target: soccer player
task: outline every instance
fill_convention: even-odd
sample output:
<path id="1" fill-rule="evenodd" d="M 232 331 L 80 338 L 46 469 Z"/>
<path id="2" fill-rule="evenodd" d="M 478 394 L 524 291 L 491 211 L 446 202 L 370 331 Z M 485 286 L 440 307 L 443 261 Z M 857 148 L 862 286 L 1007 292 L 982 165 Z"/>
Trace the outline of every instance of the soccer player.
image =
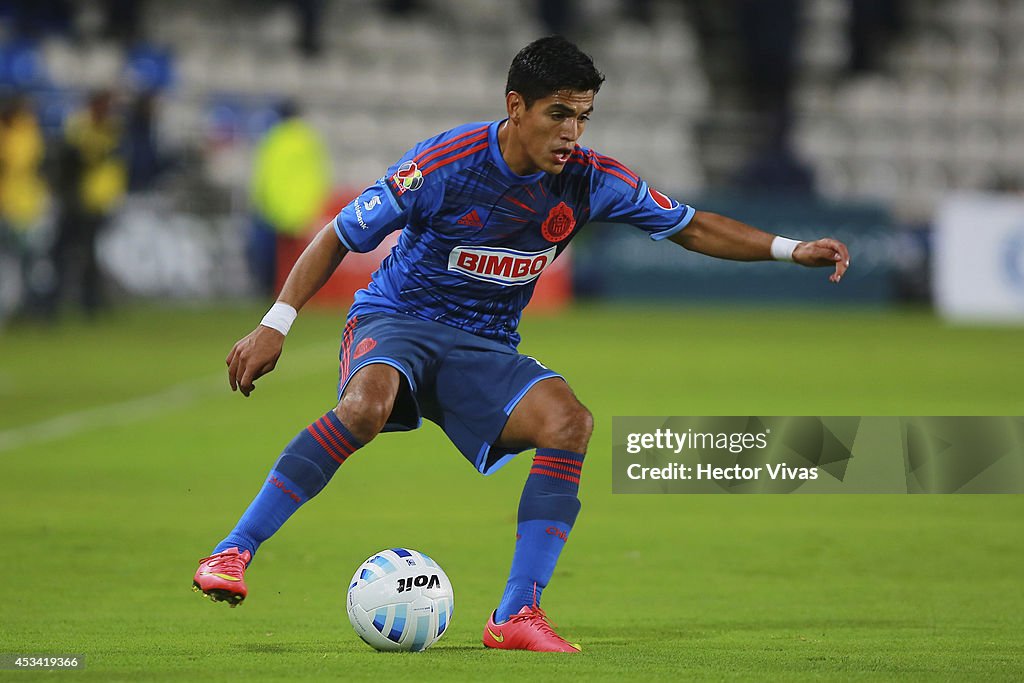
<path id="1" fill-rule="evenodd" d="M 604 78 L 587 55 L 565 39 L 555 36 L 536 40 L 516 54 L 507 76 L 505 120 L 466 124 L 419 143 L 318 233 L 291 271 L 276 302 L 256 329 L 235 344 L 226 360 L 231 388 L 249 397 L 258 378 L 274 369 L 293 319 L 350 252 L 369 252 L 393 231 L 401 231 L 397 244 L 352 304 L 342 337 L 337 405 L 298 434 L 284 449 L 258 494 L 235 527 L 198 566 L 193 586 L 214 600 L 237 605 L 248 595 L 243 572 L 257 550 L 301 505 L 321 491 L 341 464 L 383 431 L 416 429 L 424 417 L 436 423 L 477 470 L 490 475 L 523 449 L 537 449 L 519 503 L 516 541 L 507 586 L 482 635 L 486 647 L 574 653 L 581 649 L 556 634 L 539 605 L 580 509 L 577 490 L 594 419 L 559 374 L 517 351 L 519 319 L 540 275 L 589 221 L 628 223 L 651 236 L 712 257 L 746 261 L 774 259 L 834 268 L 829 280 L 838 283 L 850 263 L 846 246 L 832 238 L 799 243 L 678 202 L 657 191 L 620 162 L 578 145 Z"/>

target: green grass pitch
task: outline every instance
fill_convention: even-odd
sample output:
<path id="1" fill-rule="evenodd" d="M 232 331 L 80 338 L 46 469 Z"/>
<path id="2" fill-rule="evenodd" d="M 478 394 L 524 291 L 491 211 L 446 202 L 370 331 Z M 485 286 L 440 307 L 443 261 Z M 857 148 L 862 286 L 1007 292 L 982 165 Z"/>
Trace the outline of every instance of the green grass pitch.
<path id="1" fill-rule="evenodd" d="M 913 312 L 588 308 L 524 320 L 524 350 L 565 375 L 598 420 L 582 484 L 583 511 L 543 603 L 563 634 L 585 646 L 582 657 L 484 651 L 478 637 L 501 593 L 511 556 L 517 500 L 530 460 L 525 456 L 487 479 L 477 474 L 430 424 L 417 432 L 383 436 L 348 461 L 328 488 L 264 546 L 248 574 L 250 599 L 238 610 L 208 603 L 190 590 L 195 563 L 234 524 L 285 442 L 333 404 L 341 312 L 308 311 L 298 320 L 276 372 L 263 379 L 250 400 L 229 392 L 222 361 L 233 342 L 256 323 L 263 310 L 250 306 L 215 310 L 129 309 L 95 326 L 69 322 L 52 331 L 14 327 L 0 335 L 0 556 L 0 653 L 85 653 L 87 665 L 82 672 L 0 672 L 2 680 L 399 680 L 649 679 L 1019 680 L 1024 667 L 1024 496 L 612 496 L 611 492 L 611 418 L 615 415 L 778 415 L 1023 414 L 1024 329 L 950 328 L 928 314 Z M 355 567 L 373 551 L 398 544 L 423 550 L 439 561 L 456 586 L 456 609 L 448 634 L 425 654 L 380 654 L 364 645 L 347 624 L 344 590 Z"/>

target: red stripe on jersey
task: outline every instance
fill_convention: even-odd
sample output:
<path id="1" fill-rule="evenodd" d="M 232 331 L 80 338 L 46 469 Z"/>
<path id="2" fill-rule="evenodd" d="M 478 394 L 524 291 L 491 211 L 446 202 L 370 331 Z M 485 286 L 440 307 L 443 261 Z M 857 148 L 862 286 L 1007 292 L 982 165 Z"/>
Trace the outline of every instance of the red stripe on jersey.
<path id="1" fill-rule="evenodd" d="M 418 166 L 423 160 L 423 156 L 433 151 L 446 146 L 451 145 L 466 137 L 474 135 L 486 130 L 489 124 L 482 127 L 468 131 L 452 139 L 441 142 L 421 151 L 413 160 Z"/>
<path id="2" fill-rule="evenodd" d="M 570 157 L 567 163 L 575 163 L 608 174 L 615 175 L 634 187 L 637 187 L 630 180 L 618 172 L 599 165 L 596 161 L 591 158 L 585 157 Z"/>
<path id="3" fill-rule="evenodd" d="M 605 173 L 619 178 L 635 189 L 638 187 L 638 182 L 632 179 L 615 169 L 607 168 L 597 164 L 595 160 L 594 168 Z"/>
<path id="4" fill-rule="evenodd" d="M 416 163 L 421 166 L 426 165 L 428 162 L 465 148 L 467 146 L 485 139 L 488 132 L 484 131 L 476 136 L 460 141 L 456 144 L 450 145 L 433 153 L 421 158 L 417 157 L 418 161 Z"/>
<path id="5" fill-rule="evenodd" d="M 503 198 L 511 203 L 520 207 L 532 213 L 536 214 L 537 212 L 527 205 L 511 197 L 507 196 Z"/>
<path id="6" fill-rule="evenodd" d="M 580 478 L 567 474 L 551 472 L 537 468 L 532 468 L 528 474 L 540 474 L 552 477 L 553 478 L 565 480 L 578 484 Z"/>
<path id="7" fill-rule="evenodd" d="M 590 166 L 602 172 L 619 178 L 635 189 L 638 187 L 639 177 L 619 162 L 609 157 L 605 157 L 592 152 L 589 156 L 581 152 L 578 147 L 570 157 L 568 161 L 586 166 Z"/>
<path id="8" fill-rule="evenodd" d="M 485 140 L 484 142 L 474 147 L 472 147 L 454 156 L 448 157 L 428 167 L 420 169 L 424 176 L 431 172 L 471 154 L 487 149 L 489 143 Z"/>
<path id="9" fill-rule="evenodd" d="M 615 168 L 624 172 L 635 180 L 639 181 L 639 177 L 627 167 L 620 162 L 613 158 L 595 153 L 595 157 L 601 165 L 611 168 Z"/>

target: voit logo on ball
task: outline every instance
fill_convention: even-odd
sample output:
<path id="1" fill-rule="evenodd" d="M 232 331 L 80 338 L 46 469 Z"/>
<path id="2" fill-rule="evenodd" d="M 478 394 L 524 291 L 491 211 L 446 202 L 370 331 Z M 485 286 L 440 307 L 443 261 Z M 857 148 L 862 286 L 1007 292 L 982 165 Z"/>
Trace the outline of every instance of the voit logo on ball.
<path id="1" fill-rule="evenodd" d="M 451 621 L 454 607 L 454 592 L 450 581 L 439 565 L 427 555 L 411 549 L 396 547 L 375 553 L 358 567 L 349 585 L 346 603 L 350 622 L 361 639 L 375 649 L 383 651 L 407 651 L 418 652 L 426 649 L 442 637 Z"/>

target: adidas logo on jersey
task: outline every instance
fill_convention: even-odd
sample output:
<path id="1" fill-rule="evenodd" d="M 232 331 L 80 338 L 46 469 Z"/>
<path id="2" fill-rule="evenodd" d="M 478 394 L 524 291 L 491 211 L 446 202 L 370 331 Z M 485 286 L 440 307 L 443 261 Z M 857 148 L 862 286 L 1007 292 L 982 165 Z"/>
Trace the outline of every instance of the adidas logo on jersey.
<path id="1" fill-rule="evenodd" d="M 478 213 L 475 209 L 471 209 L 471 210 L 455 222 L 458 224 L 476 228 L 483 228 L 483 223 Z"/>
<path id="2" fill-rule="evenodd" d="M 449 257 L 448 270 L 460 272 L 476 279 L 508 286 L 516 286 L 526 284 L 536 279 L 555 258 L 557 248 L 553 246 L 543 252 L 523 252 L 509 249 L 489 247 L 465 247 L 459 246 L 452 250 Z"/>

